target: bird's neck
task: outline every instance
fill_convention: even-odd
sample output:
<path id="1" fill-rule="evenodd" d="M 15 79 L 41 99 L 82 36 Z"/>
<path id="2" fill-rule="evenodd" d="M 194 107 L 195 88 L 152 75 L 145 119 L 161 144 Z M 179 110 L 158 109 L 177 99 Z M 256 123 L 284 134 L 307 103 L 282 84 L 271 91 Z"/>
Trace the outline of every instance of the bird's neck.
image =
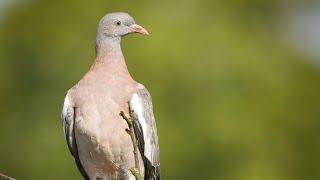
<path id="1" fill-rule="evenodd" d="M 126 65 L 124 57 L 122 53 L 121 46 L 120 47 L 121 38 L 113 37 L 107 37 L 103 39 L 98 38 L 96 41 L 96 59 L 94 64 L 93 67 L 96 68 L 100 69 L 105 73 L 131 78 Z"/>
<path id="2" fill-rule="evenodd" d="M 96 50 L 96 59 L 99 60 L 103 60 L 105 57 L 110 56 L 121 57 L 123 56 L 120 44 L 121 40 L 121 38 L 119 37 L 99 37 L 99 35 L 98 35 L 95 46 Z"/>

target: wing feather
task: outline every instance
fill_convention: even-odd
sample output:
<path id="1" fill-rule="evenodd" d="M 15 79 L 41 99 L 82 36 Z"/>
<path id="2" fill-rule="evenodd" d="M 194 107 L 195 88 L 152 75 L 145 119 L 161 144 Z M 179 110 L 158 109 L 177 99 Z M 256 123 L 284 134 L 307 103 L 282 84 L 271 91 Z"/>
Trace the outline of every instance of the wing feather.
<path id="1" fill-rule="evenodd" d="M 156 180 L 160 179 L 160 167 L 159 148 L 158 141 L 156 124 L 155 119 L 153 113 L 153 109 L 151 97 L 147 89 L 143 87 L 138 90 L 133 96 L 130 102 L 131 106 L 138 117 L 138 121 L 133 126 L 135 130 L 137 139 L 138 139 L 140 153 L 142 154 L 145 169 L 145 173 L 144 180 Z"/>
<path id="2" fill-rule="evenodd" d="M 90 180 L 89 176 L 87 174 L 84 169 L 82 165 L 79 157 L 77 145 L 76 141 L 74 127 L 75 129 L 75 109 L 71 104 L 68 98 L 69 97 L 66 97 L 64 103 L 62 114 L 61 113 L 61 118 L 63 126 L 64 135 L 67 142 L 68 147 L 70 152 L 73 156 L 75 160 L 78 170 L 80 171 L 82 175 L 86 180 Z"/>

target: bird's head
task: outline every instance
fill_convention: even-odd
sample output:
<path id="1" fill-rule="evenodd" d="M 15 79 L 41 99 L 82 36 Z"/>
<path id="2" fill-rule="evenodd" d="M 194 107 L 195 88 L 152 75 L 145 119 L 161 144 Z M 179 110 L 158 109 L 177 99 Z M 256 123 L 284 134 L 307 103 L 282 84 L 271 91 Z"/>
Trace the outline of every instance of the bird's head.
<path id="1" fill-rule="evenodd" d="M 106 15 L 101 19 L 99 24 L 98 29 L 97 35 L 100 36 L 120 38 L 126 35 L 133 33 L 137 33 L 145 35 L 146 35 L 150 34 L 144 28 L 139 25 L 136 24 L 134 20 L 129 14 L 120 12 L 118 13 L 110 13 Z"/>

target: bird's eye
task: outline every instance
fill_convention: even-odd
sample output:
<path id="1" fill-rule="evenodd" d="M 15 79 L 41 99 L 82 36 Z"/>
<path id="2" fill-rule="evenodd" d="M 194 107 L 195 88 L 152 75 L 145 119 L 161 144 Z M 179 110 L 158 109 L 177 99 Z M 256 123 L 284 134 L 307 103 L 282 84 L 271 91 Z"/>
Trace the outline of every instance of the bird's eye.
<path id="1" fill-rule="evenodd" d="M 120 26 L 121 24 L 121 22 L 119 21 L 115 21 L 115 25 Z"/>

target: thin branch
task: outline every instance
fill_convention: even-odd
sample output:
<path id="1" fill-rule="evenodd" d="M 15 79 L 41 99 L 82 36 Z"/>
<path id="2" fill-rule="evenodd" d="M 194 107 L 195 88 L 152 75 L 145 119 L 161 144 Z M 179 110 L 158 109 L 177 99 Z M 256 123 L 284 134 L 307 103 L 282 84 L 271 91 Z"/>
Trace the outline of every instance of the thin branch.
<path id="1" fill-rule="evenodd" d="M 1 173 L 0 174 L 0 180 L 16 180 L 16 179 L 5 175 Z"/>
<path id="2" fill-rule="evenodd" d="M 134 150 L 133 150 L 135 161 L 135 167 L 130 168 L 131 173 L 134 175 L 136 180 L 142 180 L 141 174 L 140 173 L 139 156 L 138 141 L 135 135 L 134 129 L 133 126 L 134 121 L 137 121 L 138 119 L 134 112 L 129 103 L 128 102 L 129 108 L 129 116 L 127 115 L 122 111 L 120 112 L 120 116 L 127 122 L 129 129 L 126 129 L 126 131 L 130 136 L 133 144 Z"/>

